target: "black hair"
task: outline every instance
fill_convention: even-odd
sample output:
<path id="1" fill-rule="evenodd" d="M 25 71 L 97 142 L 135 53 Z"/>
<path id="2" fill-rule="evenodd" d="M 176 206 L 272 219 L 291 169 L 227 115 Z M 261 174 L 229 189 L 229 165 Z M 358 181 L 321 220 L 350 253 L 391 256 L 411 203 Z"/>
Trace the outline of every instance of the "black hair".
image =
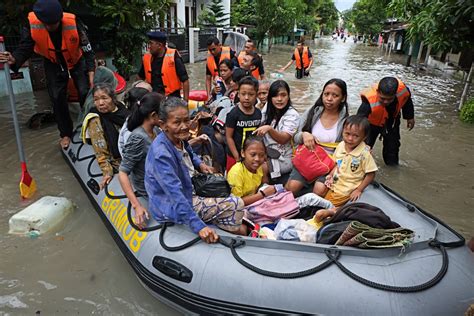
<path id="1" fill-rule="evenodd" d="M 225 64 L 231 71 L 233 68 L 233 64 L 231 60 L 227 58 L 219 62 L 219 66 L 223 64 Z"/>
<path id="2" fill-rule="evenodd" d="M 261 143 L 266 153 L 266 147 L 262 137 L 260 136 L 254 135 L 250 135 L 246 137 L 242 146 L 242 151 L 245 151 L 250 145 L 254 143 Z"/>
<path id="3" fill-rule="evenodd" d="M 378 91 L 383 94 L 388 96 L 392 96 L 396 95 L 398 88 L 398 80 L 394 77 L 385 77 L 380 80 L 378 87 Z"/>
<path id="4" fill-rule="evenodd" d="M 124 100 L 126 107 L 132 112 L 134 111 L 136 106 L 136 102 L 149 92 L 147 89 L 139 87 L 133 87 L 125 93 Z"/>
<path id="5" fill-rule="evenodd" d="M 251 76 L 246 76 L 244 77 L 238 81 L 239 90 L 242 85 L 249 85 L 253 86 L 256 92 L 258 92 L 258 88 L 259 84 L 257 79 Z"/>
<path id="6" fill-rule="evenodd" d="M 330 84 L 334 84 L 340 88 L 342 92 L 343 97 L 345 97 L 344 101 L 340 103 L 338 110 L 340 113 L 345 107 L 346 113 L 347 118 L 349 111 L 348 112 L 347 94 L 347 86 L 344 80 L 335 78 L 328 80 L 324 85 L 323 89 L 319 97 L 313 106 L 310 110 L 308 114 L 307 119 L 301 131 L 305 131 L 311 133 L 312 129 L 312 119 L 317 108 L 322 106 L 324 108 L 323 99 L 322 101 L 324 91 L 326 87 Z"/>
<path id="7" fill-rule="evenodd" d="M 176 97 L 169 97 L 161 103 L 160 108 L 159 116 L 162 121 L 165 122 L 169 119 L 169 114 L 179 108 L 183 108 L 187 110 L 188 110 L 188 104 L 183 99 Z"/>
<path id="8" fill-rule="evenodd" d="M 235 68 L 237 69 L 233 69 L 232 77 L 232 81 L 239 83 L 240 80 L 245 77 L 245 72 L 244 70 L 240 68 Z"/>
<path id="9" fill-rule="evenodd" d="M 290 97 L 290 88 L 287 82 L 283 80 L 277 80 L 271 84 L 268 95 L 267 100 L 267 108 L 265 125 L 271 125 L 273 120 L 275 120 L 273 127 L 277 126 L 281 118 L 288 110 L 292 105 Z M 284 108 L 280 110 L 275 107 L 272 102 L 272 98 L 278 95 L 278 94 L 281 89 L 284 89 L 288 94 L 289 99 L 287 104 Z"/>
<path id="10" fill-rule="evenodd" d="M 261 56 L 257 53 L 254 51 L 250 51 L 252 52 L 246 53 L 252 57 L 251 64 L 252 65 L 256 67 L 258 67 L 262 60 Z"/>
<path id="11" fill-rule="evenodd" d="M 219 39 L 217 37 L 213 36 L 208 38 L 206 44 L 207 42 L 207 46 L 211 46 L 212 44 L 219 45 L 220 43 Z"/>
<path id="12" fill-rule="evenodd" d="M 154 92 L 150 92 L 145 94 L 141 99 L 137 101 L 133 111 L 128 119 L 127 124 L 127 130 L 132 131 L 139 126 L 143 124 L 144 121 L 151 113 L 156 112 L 157 115 L 160 111 L 160 103 L 166 98 L 162 94 Z"/>
<path id="13" fill-rule="evenodd" d="M 105 92 L 112 100 L 114 103 L 115 105 L 118 102 L 116 98 L 115 90 L 110 83 L 100 83 L 95 85 L 94 86 L 92 90 L 92 95 L 93 95 L 98 91 L 100 90 Z"/>
<path id="14" fill-rule="evenodd" d="M 255 42 L 251 39 L 249 39 L 245 42 L 250 43 L 254 46 L 255 46 Z"/>
<path id="15" fill-rule="evenodd" d="M 364 131 L 364 139 L 368 136 L 370 129 L 370 124 L 369 120 L 365 116 L 357 115 L 350 115 L 352 116 L 348 116 L 344 123 L 343 127 L 345 128 L 346 127 L 357 126 Z"/>
<path id="16" fill-rule="evenodd" d="M 301 39 L 297 41 L 297 44 L 301 44 L 304 45 L 305 41 L 304 39 Z"/>

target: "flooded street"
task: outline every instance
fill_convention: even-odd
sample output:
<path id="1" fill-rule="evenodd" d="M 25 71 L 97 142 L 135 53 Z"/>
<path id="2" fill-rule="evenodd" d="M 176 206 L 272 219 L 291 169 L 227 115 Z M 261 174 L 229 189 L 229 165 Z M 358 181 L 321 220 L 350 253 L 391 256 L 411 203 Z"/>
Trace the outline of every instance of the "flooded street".
<path id="1" fill-rule="evenodd" d="M 20 202 L 18 190 L 20 170 L 8 99 L 0 97 L 0 155 L 2 164 L 0 190 L 0 315 L 19 314 L 73 314 L 171 315 L 178 314 L 155 299 L 144 289 L 121 253 L 60 154 L 58 143 L 58 134 L 55 124 L 37 131 L 27 129 L 24 124 L 31 115 L 47 107 L 48 101 L 46 92 L 16 96 L 29 172 L 36 179 L 38 188 L 36 199 L 46 195 L 63 196 L 72 200 L 77 207 L 66 223 L 51 234 L 35 239 L 8 235 L 8 219 L 33 201 Z M 408 133 L 404 119 L 401 126 L 402 144 L 400 153 L 401 165 L 396 168 L 385 167 L 381 153 L 381 142 L 376 143 L 374 154 L 380 169 L 376 178 L 425 210 L 439 217 L 468 238 L 474 234 L 474 126 L 460 123 L 456 110 L 463 86 L 458 80 L 442 77 L 440 73 L 423 71 L 403 66 L 404 60 L 398 56 L 385 56 L 378 48 L 327 39 L 323 39 L 309 45 L 315 59 L 310 78 L 296 81 L 292 65 L 283 76 L 290 86 L 292 103 L 301 112 L 316 101 L 325 82 L 332 78 L 342 78 L 348 85 L 350 113 L 355 114 L 360 103 L 359 92 L 385 75 L 395 75 L 407 84 L 414 97 L 416 127 Z M 263 54 L 267 77 L 290 61 L 293 47 L 281 45 L 273 47 L 270 54 Z M 205 63 L 187 65 L 192 89 L 204 89 Z"/>

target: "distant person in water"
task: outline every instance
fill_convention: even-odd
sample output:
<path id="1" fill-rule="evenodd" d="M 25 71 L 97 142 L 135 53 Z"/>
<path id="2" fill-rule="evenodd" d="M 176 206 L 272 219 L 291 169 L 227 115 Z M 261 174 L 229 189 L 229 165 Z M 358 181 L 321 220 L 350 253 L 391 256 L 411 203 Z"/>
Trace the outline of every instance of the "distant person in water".
<path id="1" fill-rule="evenodd" d="M 309 47 L 304 45 L 304 40 L 299 40 L 290 61 L 283 67 L 278 72 L 283 72 L 294 62 L 296 62 L 296 75 L 295 73 L 297 79 L 301 79 L 304 77 L 309 76 L 311 67 L 313 63 L 313 57 Z"/>

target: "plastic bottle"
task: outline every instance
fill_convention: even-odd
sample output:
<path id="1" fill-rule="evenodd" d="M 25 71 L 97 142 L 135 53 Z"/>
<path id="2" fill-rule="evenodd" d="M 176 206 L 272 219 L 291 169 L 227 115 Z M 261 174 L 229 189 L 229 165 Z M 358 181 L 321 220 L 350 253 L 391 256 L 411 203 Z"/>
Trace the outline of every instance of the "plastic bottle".
<path id="1" fill-rule="evenodd" d="M 216 100 L 219 100 L 224 94 L 225 90 L 225 86 L 222 78 L 220 77 L 219 76 L 216 80 L 216 86 L 218 86 L 220 87 L 220 91 L 217 93 L 216 94 Z"/>

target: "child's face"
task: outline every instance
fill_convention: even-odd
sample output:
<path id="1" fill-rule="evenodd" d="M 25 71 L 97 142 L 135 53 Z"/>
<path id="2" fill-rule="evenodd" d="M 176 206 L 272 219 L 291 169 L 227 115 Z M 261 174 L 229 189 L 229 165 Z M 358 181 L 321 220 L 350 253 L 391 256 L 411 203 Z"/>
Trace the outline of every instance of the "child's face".
<path id="1" fill-rule="evenodd" d="M 277 95 L 273 97 L 272 98 L 272 103 L 275 107 L 275 108 L 280 110 L 284 108 L 288 103 L 289 99 L 289 95 L 286 89 L 281 88 L 280 90 L 279 88 Z"/>
<path id="2" fill-rule="evenodd" d="M 253 108 L 256 103 L 257 96 L 257 92 L 254 86 L 246 84 L 244 84 L 239 87 L 239 97 L 241 106 L 247 109 Z"/>
<path id="3" fill-rule="evenodd" d="M 325 88 L 323 92 L 322 99 L 325 110 L 333 110 L 338 109 L 341 103 L 345 101 L 345 96 L 343 96 L 341 88 L 340 88 L 335 84 L 328 84 Z"/>
<path id="4" fill-rule="evenodd" d="M 228 68 L 226 64 L 221 64 L 219 67 L 219 71 L 220 75 L 224 80 L 228 80 L 232 74 L 232 70 Z"/>
<path id="5" fill-rule="evenodd" d="M 247 150 L 242 150 L 241 155 L 243 159 L 243 163 L 248 170 L 253 173 L 256 173 L 259 167 L 264 163 L 266 158 L 266 154 L 264 145 L 260 142 L 253 142 L 245 149 Z"/>
<path id="6" fill-rule="evenodd" d="M 259 101 L 263 104 L 265 104 L 267 101 L 268 94 L 270 85 L 268 84 L 261 84 L 263 85 L 259 85 L 258 96 Z"/>
<path id="7" fill-rule="evenodd" d="M 190 135 L 189 131 L 190 123 L 189 115 L 188 110 L 182 107 L 179 107 L 173 111 L 168 113 L 168 119 L 162 123 L 161 127 L 171 141 L 175 144 L 179 144 L 183 141 L 188 139 Z"/>
<path id="8" fill-rule="evenodd" d="M 366 135 L 365 134 L 363 129 L 358 125 L 345 125 L 343 129 L 343 139 L 346 145 L 349 150 L 352 150 L 357 147 L 360 143 L 364 141 Z"/>

